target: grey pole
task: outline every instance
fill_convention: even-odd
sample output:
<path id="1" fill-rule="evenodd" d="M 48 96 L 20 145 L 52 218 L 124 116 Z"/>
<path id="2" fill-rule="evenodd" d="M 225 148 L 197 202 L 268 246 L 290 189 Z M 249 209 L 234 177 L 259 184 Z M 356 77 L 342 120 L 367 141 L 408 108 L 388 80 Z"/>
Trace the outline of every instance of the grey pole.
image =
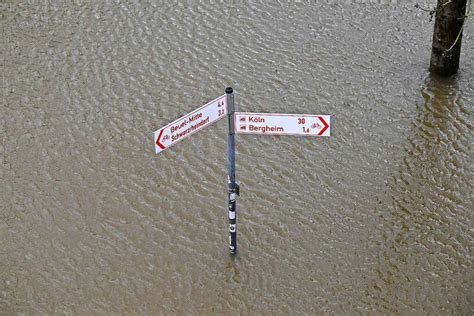
<path id="1" fill-rule="evenodd" d="M 232 87 L 229 87 L 225 89 L 227 100 L 228 124 L 229 128 L 228 135 L 228 158 L 227 162 L 228 176 L 228 207 L 229 229 L 229 249 L 231 254 L 236 254 L 237 250 L 236 211 L 236 197 L 239 193 L 239 187 L 235 180 L 235 159 L 234 116 L 235 109 L 234 106 L 234 96 Z"/>

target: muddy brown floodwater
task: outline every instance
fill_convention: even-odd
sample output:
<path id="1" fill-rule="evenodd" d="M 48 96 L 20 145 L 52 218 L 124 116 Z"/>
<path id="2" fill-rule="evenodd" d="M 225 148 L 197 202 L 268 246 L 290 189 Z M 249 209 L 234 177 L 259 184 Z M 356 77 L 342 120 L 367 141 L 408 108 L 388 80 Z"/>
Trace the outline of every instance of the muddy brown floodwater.
<path id="1" fill-rule="evenodd" d="M 465 27 L 460 72 L 455 78 L 440 80 L 428 74 L 433 21 L 410 1 L 228 1 L 15 1 L 0 1 L 1 49 L 0 162 L 0 315 L 192 314 L 472 314 L 474 309 L 473 140 L 474 25 L 470 19 Z M 234 86 L 237 111 L 250 112 L 332 114 L 331 138 L 237 135 L 237 179 L 242 188 L 238 204 L 238 257 L 228 255 L 226 195 L 226 123 L 224 119 L 156 156 L 153 151 L 152 132 L 223 93 L 226 86 Z M 424 2 L 424 7 L 432 7 L 436 1 Z"/>

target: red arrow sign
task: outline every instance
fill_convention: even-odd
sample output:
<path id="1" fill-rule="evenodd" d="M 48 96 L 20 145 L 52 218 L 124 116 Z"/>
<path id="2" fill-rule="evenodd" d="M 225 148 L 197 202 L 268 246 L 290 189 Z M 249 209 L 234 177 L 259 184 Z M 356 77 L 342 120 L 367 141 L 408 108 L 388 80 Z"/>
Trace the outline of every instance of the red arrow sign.
<path id="1" fill-rule="evenodd" d="M 155 131 L 154 134 L 155 152 L 158 153 L 200 130 L 201 130 L 227 115 L 226 95 L 223 95 L 206 104 L 161 128 Z"/>
<path id="2" fill-rule="evenodd" d="M 318 133 L 319 136 L 323 135 L 325 131 L 329 128 L 329 126 L 326 122 L 322 116 L 320 116 L 318 117 L 320 121 L 321 121 L 324 126 L 322 130 Z"/>
<path id="3" fill-rule="evenodd" d="M 160 143 L 160 140 L 164 130 L 164 129 L 163 127 L 160 131 L 156 141 L 156 145 L 162 149 L 162 150 L 166 148 L 165 147 L 164 145 Z"/>
<path id="4" fill-rule="evenodd" d="M 318 115 L 296 114 L 261 113 L 251 113 L 235 112 L 235 124 L 236 128 L 235 133 L 242 134 L 275 135 L 288 135 L 311 136 L 330 136 L 330 115 Z"/>

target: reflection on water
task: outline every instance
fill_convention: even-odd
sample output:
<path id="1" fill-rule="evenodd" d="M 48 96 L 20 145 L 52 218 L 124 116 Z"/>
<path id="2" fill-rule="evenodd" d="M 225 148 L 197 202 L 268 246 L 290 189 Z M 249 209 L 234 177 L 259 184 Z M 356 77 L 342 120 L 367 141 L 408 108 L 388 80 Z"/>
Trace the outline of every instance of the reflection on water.
<path id="1" fill-rule="evenodd" d="M 462 98 L 462 92 L 459 88 L 457 78 L 443 79 L 428 77 L 421 91 L 424 100 L 420 107 L 404 149 L 404 156 L 398 171 L 393 173 L 389 182 L 388 194 L 381 199 L 380 211 L 385 220 L 381 234 L 386 248 L 381 252 L 377 268 L 378 280 L 374 282 L 371 293 L 379 304 L 393 312 L 411 313 L 422 310 L 432 314 L 445 313 L 451 309 L 454 302 L 459 305 L 457 311 L 461 314 L 469 314 L 472 307 L 472 296 L 469 291 L 465 292 L 457 290 L 463 288 L 468 289 L 472 287 L 473 270 L 471 261 L 463 255 L 471 252 L 472 238 L 464 234 L 472 228 L 472 175 L 468 176 L 472 165 L 472 156 L 471 149 L 472 139 L 468 122 L 472 109 L 468 109 Z"/>
<path id="2" fill-rule="evenodd" d="M 447 81 L 426 77 L 433 24 L 412 3 L 384 2 L 298 1 L 259 2 L 219 4 L 204 1 L 166 2 L 28 2 L 3 1 L 0 5 L 0 22 L 2 29 L 2 66 L 0 130 L 0 314 L 293 314 L 468 314 L 472 309 L 473 274 L 472 151 L 474 46 L 464 45 L 459 76 Z M 237 111 L 332 114 L 332 137 L 324 139 L 249 135 L 236 137 L 237 177 L 242 189 L 238 203 L 239 255 L 231 259 L 227 252 L 226 167 L 226 122 L 222 120 L 156 156 L 153 151 L 151 132 L 223 93 L 226 86 L 234 86 Z M 465 43 L 472 42 L 472 24 L 465 28 Z"/>
<path id="3" fill-rule="evenodd" d="M 227 281 L 230 282 L 240 283 L 240 270 L 233 257 L 226 265 L 226 268 L 228 275 Z"/>

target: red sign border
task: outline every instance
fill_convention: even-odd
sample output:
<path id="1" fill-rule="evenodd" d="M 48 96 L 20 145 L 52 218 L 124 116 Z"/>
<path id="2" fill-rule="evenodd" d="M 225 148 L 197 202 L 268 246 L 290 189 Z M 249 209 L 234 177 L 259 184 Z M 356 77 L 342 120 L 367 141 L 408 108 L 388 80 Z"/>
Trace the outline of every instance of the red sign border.
<path id="1" fill-rule="evenodd" d="M 154 144 L 155 154 L 156 152 L 156 146 L 160 147 L 162 150 L 157 153 L 160 153 L 178 143 L 189 136 L 220 120 L 224 117 L 227 116 L 227 102 L 225 101 L 226 109 L 225 107 L 226 113 L 226 114 L 221 116 L 221 117 L 214 121 L 208 123 L 201 128 L 194 131 L 181 138 L 175 142 L 166 147 L 165 148 L 163 144 L 159 143 L 160 138 L 164 130 L 165 129 L 179 121 L 188 117 L 203 109 L 213 103 L 222 98 L 226 99 L 225 98 L 227 94 L 224 94 L 210 101 L 202 106 L 183 116 L 155 131 L 153 136 L 155 137 L 155 133 L 159 132 L 158 133 L 158 137 L 154 140 Z M 161 147 L 163 146 L 164 148 Z"/>
<path id="2" fill-rule="evenodd" d="M 235 134 L 262 135 L 281 135 L 283 136 L 288 135 L 292 135 L 308 137 L 313 137 L 317 136 L 324 137 L 330 137 L 330 135 L 309 134 L 287 133 L 283 133 L 267 132 L 263 133 L 243 132 L 239 132 L 237 129 L 237 115 L 253 115 L 276 116 L 280 116 L 303 117 L 313 117 L 318 118 L 321 120 L 323 116 L 327 116 L 331 117 L 331 115 L 322 114 L 318 115 L 308 114 L 293 114 L 271 113 L 267 113 L 245 112 L 235 112 L 234 117 Z M 330 122 L 329 124 L 323 119 L 326 125 L 321 131 L 325 132 L 326 130 L 330 128 Z"/>

